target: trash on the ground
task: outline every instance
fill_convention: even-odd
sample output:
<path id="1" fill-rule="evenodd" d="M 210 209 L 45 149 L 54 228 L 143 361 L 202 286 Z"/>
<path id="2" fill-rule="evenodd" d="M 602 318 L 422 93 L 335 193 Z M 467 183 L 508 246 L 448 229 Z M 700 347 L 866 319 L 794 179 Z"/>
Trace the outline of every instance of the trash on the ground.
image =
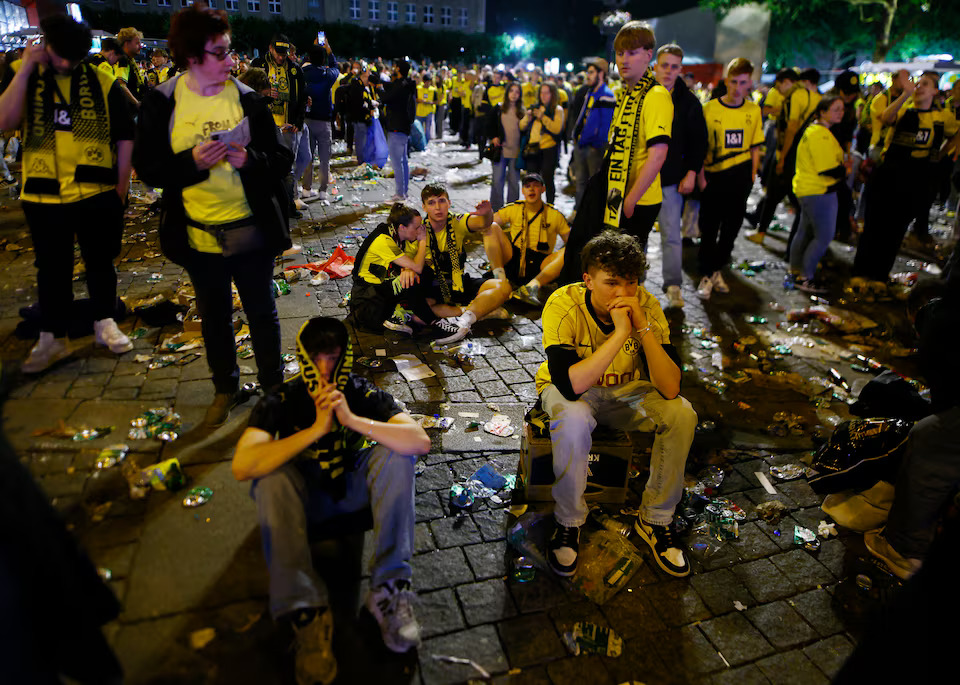
<path id="1" fill-rule="evenodd" d="M 216 637 L 216 632 L 214 628 L 204 628 L 191 633 L 189 637 L 192 649 L 197 650 L 201 650 Z"/>
<path id="2" fill-rule="evenodd" d="M 196 486 L 187 491 L 182 502 L 183 507 L 194 508 L 207 503 L 212 497 L 214 493 L 210 487 Z"/>
<path id="3" fill-rule="evenodd" d="M 444 417 L 437 415 L 423 415 L 415 414 L 411 417 L 416 420 L 419 425 L 425 429 L 429 429 L 436 428 L 444 430 L 452 426 L 455 420 L 451 417 Z"/>
<path id="4" fill-rule="evenodd" d="M 158 355 L 160 356 L 151 357 L 147 365 L 148 370 L 155 370 L 169 366 L 175 363 L 179 359 L 174 355 Z"/>
<path id="5" fill-rule="evenodd" d="M 805 421 L 802 416 L 782 411 L 778 411 L 773 416 L 773 422 L 767 426 L 767 432 L 771 435 L 778 437 L 785 437 L 789 435 L 802 436 L 805 431 Z"/>
<path id="6" fill-rule="evenodd" d="M 765 473 L 759 471 L 754 474 L 764 490 L 770 494 L 775 495 L 778 493 L 777 492 Z"/>
<path id="7" fill-rule="evenodd" d="M 610 628 L 587 622 L 576 622 L 571 631 L 564 632 L 563 639 L 566 646 L 572 655 L 577 656 L 584 654 L 599 654 L 611 657 L 618 657 L 622 654 L 623 640 Z"/>
<path id="8" fill-rule="evenodd" d="M 692 492 L 708 496 L 715 494 L 719 488 L 724 478 L 724 473 L 722 469 L 714 464 L 706 467 L 697 474 L 696 479 L 696 483 L 688 489 Z"/>
<path id="9" fill-rule="evenodd" d="M 490 674 L 476 662 L 470 659 L 446 655 L 435 655 L 431 655 L 434 660 L 448 663 L 466 665 L 472 667 L 479 674 L 482 679 L 487 680 L 491 678 Z"/>
<path id="10" fill-rule="evenodd" d="M 420 475 L 426 470 L 427 466 L 425 461 L 419 460 L 415 465 L 415 475 Z"/>
<path id="11" fill-rule="evenodd" d="M 744 521 L 746 518 L 746 514 L 741 507 L 729 499 L 724 497 L 715 497 L 711 499 L 711 503 L 721 509 L 727 515 L 738 521 Z"/>
<path id="12" fill-rule="evenodd" d="M 127 455 L 129 450 L 129 446 L 125 444 L 118 444 L 106 447 L 101 450 L 95 463 L 95 468 L 99 470 L 110 468 L 123 461 Z"/>
<path id="13" fill-rule="evenodd" d="M 511 573 L 512 580 L 518 583 L 525 583 L 534 580 L 536 576 L 536 568 L 532 560 L 524 556 L 518 556 L 513 561 L 513 567 Z"/>
<path id="14" fill-rule="evenodd" d="M 484 464 L 469 477 L 468 481 L 472 480 L 482 483 L 485 487 L 490 488 L 496 491 L 503 489 L 507 483 L 507 478 L 496 472 L 494 468 L 489 464 Z"/>
<path id="15" fill-rule="evenodd" d="M 815 305 L 808 307 L 789 310 L 786 314 L 787 320 L 792 322 L 816 319 L 844 333 L 852 333 L 875 328 L 877 327 L 877 323 L 867 317 L 852 311 L 839 308 L 829 305 Z"/>
<path id="16" fill-rule="evenodd" d="M 495 414 L 490 420 L 483 424 L 483 428 L 487 432 L 500 437 L 508 437 L 514 434 L 515 429 L 511 424 L 511 420 L 509 416 L 502 414 Z"/>
<path id="17" fill-rule="evenodd" d="M 142 470 L 134 457 L 128 457 L 121 465 L 121 472 L 129 487 L 129 492 L 131 499 L 143 499 L 147 494 L 150 486 L 142 481 Z"/>
<path id="18" fill-rule="evenodd" d="M 594 523 L 602 528 L 626 537 L 630 535 L 632 528 L 630 524 L 625 523 L 606 513 L 603 510 L 599 505 L 590 506 L 589 517 Z"/>
<path id="19" fill-rule="evenodd" d="M 177 491 L 185 485 L 185 477 L 178 459 L 172 458 L 167 460 L 150 465 L 141 470 L 140 477 L 141 484 L 150 486 L 157 490 L 164 490 Z"/>
<path id="20" fill-rule="evenodd" d="M 475 500 L 474 495 L 470 489 L 461 484 L 455 484 L 451 486 L 449 498 L 452 509 L 459 510 L 467 510 L 471 508 Z"/>
<path id="21" fill-rule="evenodd" d="M 72 441 L 88 441 L 100 438 L 105 436 L 112 432 L 113 428 L 112 426 L 101 426 L 103 427 L 87 428 L 82 428 L 77 430 L 72 437 Z"/>
<path id="22" fill-rule="evenodd" d="M 381 368 L 383 365 L 383 360 L 371 357 L 359 357 L 354 361 L 358 364 L 367 368 L 373 368 L 371 369 Z"/>
<path id="23" fill-rule="evenodd" d="M 733 604 L 736 610 L 741 612 L 746 610 L 747 608 L 748 607 L 738 600 L 735 600 Z"/>
<path id="24" fill-rule="evenodd" d="M 273 287 L 273 293 L 275 298 L 281 296 L 290 294 L 290 285 L 284 280 L 275 279 L 272 281 Z"/>
<path id="25" fill-rule="evenodd" d="M 602 605 L 626 585 L 642 564 L 642 557 L 636 547 L 626 538 L 616 533 L 606 530 L 588 532 L 586 536 L 581 536 L 577 573 L 571 580 L 575 588 L 596 603 Z"/>
<path id="26" fill-rule="evenodd" d="M 825 520 L 821 520 L 818 525 L 817 533 L 821 537 L 826 539 L 827 538 L 838 535 L 835 523 L 829 523 Z"/>
<path id="27" fill-rule="evenodd" d="M 103 567 L 98 567 L 97 570 L 98 575 L 104 582 L 112 580 L 112 573 L 111 569 Z"/>
<path id="28" fill-rule="evenodd" d="M 739 538 L 739 522 L 734 516 L 732 510 L 723 508 L 717 504 L 712 502 L 704 508 L 704 518 L 708 533 L 713 537 L 721 541 L 733 540 Z"/>
<path id="29" fill-rule="evenodd" d="M 775 500 L 764 502 L 756 505 L 755 509 L 759 518 L 768 523 L 775 524 L 780 521 L 788 509 L 782 502 Z"/>
<path id="30" fill-rule="evenodd" d="M 413 354 L 404 354 L 392 357 L 392 359 L 397 369 L 404 377 L 408 381 L 420 380 L 430 377 L 435 377 L 436 373 L 427 366 L 426 364 Z"/>
<path id="31" fill-rule="evenodd" d="M 179 414 L 173 411 L 172 407 L 150 408 L 130 421 L 129 439 L 145 439 L 154 438 L 169 443 L 178 439 L 181 425 L 181 418 Z"/>
<path id="32" fill-rule="evenodd" d="M 802 526 L 796 525 L 794 528 L 794 543 L 802 546 L 811 551 L 814 551 L 819 548 L 820 542 L 815 532 Z"/>
<path id="33" fill-rule="evenodd" d="M 710 433 L 715 432 L 716 428 L 715 421 L 708 420 L 700 423 L 696 428 L 696 433 Z"/>
<path id="34" fill-rule="evenodd" d="M 143 337 L 147 334 L 148 330 L 142 327 L 139 327 L 130 332 L 128 336 L 131 340 L 139 339 Z"/>
<path id="35" fill-rule="evenodd" d="M 769 470 L 771 475 L 780 480 L 784 481 L 796 479 L 806 474 L 806 467 L 799 464 L 772 465 Z"/>

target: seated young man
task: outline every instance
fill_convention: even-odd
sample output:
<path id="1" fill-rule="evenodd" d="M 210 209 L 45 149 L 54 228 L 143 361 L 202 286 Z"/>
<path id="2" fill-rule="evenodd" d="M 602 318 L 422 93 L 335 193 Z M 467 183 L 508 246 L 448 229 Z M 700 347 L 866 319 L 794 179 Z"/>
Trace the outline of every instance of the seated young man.
<path id="1" fill-rule="evenodd" d="M 419 279 L 424 267 L 427 250 L 426 230 L 418 211 L 402 203 L 395 203 L 385 223 L 379 225 L 364 241 L 356 257 L 350 301 L 350 310 L 357 324 L 370 331 L 379 332 L 382 327 L 408 334 L 413 332 L 409 322 L 432 327 L 438 334 L 449 335 L 457 331 L 457 327 L 445 319 L 436 315 L 426 301 L 426 293 Z"/>
<path id="2" fill-rule="evenodd" d="M 669 341 L 668 325 L 657 299 L 638 284 L 645 277 L 646 265 L 642 246 L 635 237 L 608 230 L 586 243 L 581 254 L 584 282 L 561 287 L 549 297 L 543 311 L 543 343 L 547 358 L 536 373 L 536 386 L 543 408 L 549 416 L 556 482 L 552 488 L 556 529 L 548 545 L 548 559 L 555 572 L 565 577 L 576 573 L 580 528 L 586 520 L 588 511 L 584 496 L 593 431 L 598 423 L 617 429 L 655 431 L 650 468 L 635 529 L 652 550 L 656 563 L 668 574 L 682 578 L 690 573 L 690 564 L 676 537 L 674 510 L 682 496 L 685 464 L 698 419 L 689 401 L 679 396 L 681 376 L 677 352 Z"/>
<path id="3" fill-rule="evenodd" d="M 425 268 L 421 280 L 428 293 L 427 301 L 438 314 L 446 317 L 457 329 L 453 334 L 436 342 L 442 344 L 454 343 L 466 337 L 477 320 L 494 313 L 510 296 L 512 291 L 509 283 L 504 277 L 486 281 L 472 278 L 464 273 L 466 255 L 464 243 L 469 232 L 490 233 L 494 213 L 489 201 L 479 202 L 474 213 L 451 214 L 450 201 L 446 187 L 440 183 L 431 183 L 424 187 L 421 193 L 423 208 L 428 220 L 427 231 L 428 248 Z"/>
<path id="4" fill-rule="evenodd" d="M 269 577 L 270 610 L 275 620 L 290 620 L 297 639 L 296 672 L 298 684 L 332 683 L 338 670 L 331 646 L 333 621 L 328 605 L 328 592 L 313 566 L 307 532 L 309 520 L 371 507 L 374 521 L 374 555 L 372 560 L 371 589 L 365 604 L 379 624 L 385 644 L 394 652 L 404 652 L 420 644 L 420 628 L 413 614 L 410 560 L 414 544 L 415 457 L 429 452 L 431 442 L 423 429 L 387 394 L 362 377 L 351 373 L 352 355 L 348 331 L 340 320 L 317 316 L 304 324 L 297 336 L 297 354 L 302 373 L 262 398 L 250 415 L 249 424 L 239 441 L 231 468 L 238 481 L 253 480 L 252 497 L 256 501 Z"/>
<path id="5" fill-rule="evenodd" d="M 523 200 L 509 204 L 496 212 L 492 229 L 484 238 L 485 249 L 496 277 L 507 279 L 515 289 L 514 296 L 530 305 L 538 307 L 543 303 L 537 297 L 541 287 L 555 280 L 562 271 L 564 248 L 554 253 L 557 237 L 566 242 L 570 229 L 563 215 L 551 205 L 543 202 L 542 197 L 545 187 L 542 177 L 536 173 L 526 173 L 522 179 Z M 503 267 L 503 274 L 497 271 L 497 267 Z"/>

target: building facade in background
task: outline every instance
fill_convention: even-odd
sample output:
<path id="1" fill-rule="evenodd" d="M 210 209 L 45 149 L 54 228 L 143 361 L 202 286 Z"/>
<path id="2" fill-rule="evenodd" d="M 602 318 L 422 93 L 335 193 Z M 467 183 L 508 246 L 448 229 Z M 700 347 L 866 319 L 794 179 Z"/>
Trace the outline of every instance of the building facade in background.
<path id="1" fill-rule="evenodd" d="M 487 0 L 419 0 L 415 2 L 404 2 L 389 0 L 207 0 L 211 8 L 225 9 L 230 15 L 255 16 L 268 20 L 273 17 L 289 20 L 310 19 L 324 23 L 353 23 L 367 28 L 394 27 L 477 33 L 484 33 L 486 24 L 485 8 Z M 118 9 L 122 12 L 174 12 L 194 4 L 192 0 L 79 0 L 81 7 Z"/>

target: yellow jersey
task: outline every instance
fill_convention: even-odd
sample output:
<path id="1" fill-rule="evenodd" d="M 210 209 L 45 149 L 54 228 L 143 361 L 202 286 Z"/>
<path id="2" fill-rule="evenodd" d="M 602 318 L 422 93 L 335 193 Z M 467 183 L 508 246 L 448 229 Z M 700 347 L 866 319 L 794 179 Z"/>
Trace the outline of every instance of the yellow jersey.
<path id="1" fill-rule="evenodd" d="M 436 95 L 437 89 L 433 86 L 425 86 L 421 84 L 417 86 L 417 96 L 416 117 L 425 117 L 436 111 Z"/>
<path id="2" fill-rule="evenodd" d="M 835 171 L 839 174 L 843 164 L 843 150 L 835 137 L 828 128 L 818 124 L 812 124 L 804 131 L 799 144 L 797 153 L 796 172 L 791 183 L 796 196 L 800 197 L 824 194 L 841 179 L 842 175 L 831 175 L 824 172 Z"/>
<path id="3" fill-rule="evenodd" d="M 528 109 L 538 101 L 540 84 L 533 82 L 526 82 L 521 85 L 522 98 L 522 102 L 524 109 Z"/>
<path id="4" fill-rule="evenodd" d="M 718 172 L 751 161 L 751 149 L 764 145 L 761 108 L 755 103 L 747 100 L 735 107 L 723 102 L 722 97 L 709 101 L 703 107 L 708 133 L 708 147 L 704 165 L 705 172 Z"/>
<path id="5" fill-rule="evenodd" d="M 591 292 L 583 282 L 566 285 L 556 290 L 547 300 L 542 315 L 544 351 L 556 345 L 575 352 L 580 361 L 588 358 L 605 342 L 614 331 L 614 325 L 604 323 L 597 318 L 590 300 Z M 649 374 L 639 337 L 635 332 L 625 342 L 595 385 L 605 387 L 618 385 L 636 380 L 649 380 Z M 639 285 L 637 295 L 651 328 L 646 335 L 653 335 L 661 345 L 669 345 L 669 328 L 661 307 L 656 298 Z M 537 394 L 541 394 L 548 384 L 552 383 L 548 361 L 544 361 L 535 376 Z"/>
<path id="6" fill-rule="evenodd" d="M 495 219 L 504 231 L 512 245 L 519 247 L 524 243 L 524 226 L 527 234 L 525 242 L 526 248 L 550 255 L 555 249 L 557 236 L 565 237 L 570 229 L 564 216 L 551 205 L 544 203 L 539 211 L 535 212 L 526 208 L 526 203 L 521 200 L 504 206 L 496 212 Z"/>
<path id="7" fill-rule="evenodd" d="M 633 152 L 627 177 L 626 192 L 630 190 L 637 174 L 649 156 L 649 147 L 658 144 L 669 144 L 672 133 L 673 105 L 671 93 L 658 83 L 651 87 L 644 97 L 640 112 L 641 120 L 639 130 L 633 145 Z M 623 127 L 633 128 L 634 121 L 622 121 L 623 105 L 629 90 L 621 88 L 617 95 L 618 102 L 609 132 L 608 142 L 612 142 L 617 129 Z M 659 172 L 637 204 L 642 205 L 654 205 L 662 202 L 662 192 Z"/>
<path id="8" fill-rule="evenodd" d="M 784 98 L 778 89 L 775 86 L 769 90 L 763 103 L 763 107 L 767 107 L 773 110 L 769 115 L 771 119 L 775 120 L 779 114 L 780 109 L 782 106 Z"/>
<path id="9" fill-rule="evenodd" d="M 403 248 L 389 234 L 381 234 L 374 239 L 367 250 L 357 272 L 360 278 L 366 282 L 377 285 L 382 283 L 388 278 L 392 277 L 391 270 L 394 261 L 398 258 L 405 255 L 412 258 L 416 255 L 417 247 L 417 242 L 404 241 Z"/>
<path id="10" fill-rule="evenodd" d="M 467 213 L 456 214 L 448 213 L 447 225 L 450 229 L 454 240 L 454 248 L 457 253 L 463 253 L 465 240 L 470 231 L 467 224 L 467 220 L 470 215 Z M 446 226 L 437 231 L 433 231 L 432 226 L 428 225 L 427 230 L 433 232 L 437 242 L 437 248 L 442 252 L 448 251 Z M 435 268 L 432 250 L 431 246 L 432 240 L 428 239 L 427 246 L 426 262 L 431 268 Z"/>

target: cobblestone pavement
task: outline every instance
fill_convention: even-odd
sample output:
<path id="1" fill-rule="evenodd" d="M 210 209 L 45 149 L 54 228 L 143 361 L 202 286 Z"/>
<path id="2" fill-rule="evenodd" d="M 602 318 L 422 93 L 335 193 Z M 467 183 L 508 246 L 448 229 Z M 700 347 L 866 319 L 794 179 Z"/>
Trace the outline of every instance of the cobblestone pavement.
<path id="1" fill-rule="evenodd" d="M 331 553 L 350 560 L 359 555 L 321 548 L 319 566 L 339 573 L 336 642 L 342 682 L 459 682 L 478 676 L 472 667 L 436 661 L 435 654 L 471 658 L 499 682 L 826 683 L 853 648 L 852 627 L 835 611 L 832 596 L 865 551 L 858 535 L 840 534 L 812 553 L 792 543 L 793 525 L 817 528 L 820 499 L 802 479 L 776 484 L 777 495 L 767 495 L 754 473 L 807 456 L 823 413 L 809 401 L 815 379 L 834 366 L 858 389 L 870 377 L 835 357 L 838 350 L 860 349 L 911 373 L 910 359 L 892 357 L 912 342 L 900 302 L 845 303 L 882 324 L 887 338 L 844 337 L 818 328 L 785 328 L 783 309 L 811 304 L 808 297 L 781 289 L 784 233 L 770 233 L 769 249 L 738 239 L 735 262 L 765 262 L 766 269 L 730 270 L 731 293 L 702 304 L 694 293 L 693 250 L 686 250 L 685 310 L 669 313 L 673 337 L 685 360 L 683 394 L 694 404 L 702 424 L 687 465 L 691 476 L 713 463 L 727 474 L 719 490 L 748 513 L 736 541 L 694 550 L 694 576 L 680 581 L 659 573 L 649 556 L 626 589 L 600 607 L 542 573 L 523 585 L 508 578 L 507 502 L 479 501 L 467 515 L 450 515 L 449 488 L 487 462 L 504 474 L 517 471 L 519 441 L 463 431 L 471 412 L 487 418 L 494 404 L 517 424 L 536 396 L 532 376 L 543 357 L 538 311 L 512 304 L 513 320 L 481 322 L 474 330 L 485 351 L 464 367 L 451 366 L 423 340 L 387 335 L 356 334 L 357 355 L 414 353 L 438 375 L 410 383 L 394 370 L 372 370 L 376 382 L 416 412 L 453 416 L 457 423 L 444 435 L 433 429 L 434 447 L 417 479 L 415 582 L 425 641 L 419 653 L 398 657 L 385 650 L 369 615 L 349 620 L 366 585 L 349 582 L 351 565 L 329 563 Z M 76 355 L 35 379 L 16 374 L 33 341 L 17 338 L 18 310 L 36 300 L 32 251 L 21 214 L 14 203 L 0 212 L 2 287 L 0 291 L 0 331 L 11 393 L 3 411 L 7 435 L 99 566 L 112 570 L 110 585 L 124 605 L 120 618 L 106 628 L 132 683 L 290 683 L 291 652 L 266 613 L 266 578 L 254 508 L 246 486 L 233 481 L 228 463 L 253 399 L 212 435 L 195 429 L 213 393 L 205 360 L 149 370 L 137 355 L 153 355 L 159 342 L 182 329 L 179 323 L 157 326 L 131 315 L 121 325 L 127 331 L 146 328 L 132 351 L 117 358 L 81 338 Z M 184 434 L 176 443 L 129 439 L 132 458 L 142 465 L 177 456 L 191 484 L 213 487 L 213 501 L 197 509 L 183 508 L 178 494 L 153 490 L 145 499 L 131 500 L 119 468 L 97 471 L 94 464 L 99 448 L 122 441 L 130 420 L 146 408 L 171 405 L 182 416 Z M 329 253 L 340 242 L 356 242 L 377 224 L 393 191 L 393 179 L 347 180 L 352 166 L 344 157 L 334 162 L 342 202 L 313 203 L 294 231 L 305 252 L 289 265 Z M 119 267 L 120 292 L 129 301 L 175 290 L 187 276 L 158 253 L 155 217 L 129 220 Z M 467 210 L 488 194 L 489 166 L 447 139 L 410 160 L 450 186 L 454 210 Z M 305 317 L 346 314 L 340 303 L 351 287 L 347 278 L 313 286 L 300 281 L 277 300 L 285 351 L 292 351 L 295 333 Z M 609 626 L 624 639 L 623 656 L 569 656 L 560 635 L 581 619 Z M 31 434 L 60 420 L 71 426 L 116 426 L 113 434 L 85 443 Z M 755 360 L 733 348 L 745 336 L 792 345 L 793 355 Z M 775 438 L 766 430 L 778 410 L 801 415 L 806 427 L 801 434 Z M 833 304 L 843 304 L 838 280 L 848 269 L 852 250 L 835 242 L 829 272 L 836 275 Z M 774 498 L 789 509 L 778 529 L 757 519 L 753 505 Z M 659 240 L 652 236 L 647 289 L 661 296 Z M 191 649 L 189 633 L 212 626 L 217 636 L 203 649 Z M 645 479 L 641 457 L 626 506 L 635 504 Z M 478 275 L 483 246 L 473 245 L 469 268 Z M 245 382 L 253 379 L 253 357 L 242 360 Z M 835 400 L 828 408 L 845 419 L 848 406 Z M 569 214 L 573 198 L 562 193 L 557 205 Z M 421 175 L 411 183 L 414 198 L 426 181 Z M 781 374 L 756 373 L 758 363 Z"/>

